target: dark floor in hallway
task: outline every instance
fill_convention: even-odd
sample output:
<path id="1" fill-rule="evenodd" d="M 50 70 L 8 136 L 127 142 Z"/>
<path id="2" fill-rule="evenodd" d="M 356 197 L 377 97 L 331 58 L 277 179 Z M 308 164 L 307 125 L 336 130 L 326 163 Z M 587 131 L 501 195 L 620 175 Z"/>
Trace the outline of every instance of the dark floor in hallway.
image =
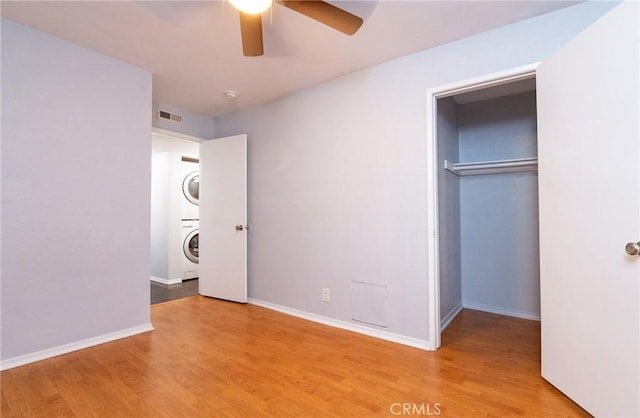
<path id="1" fill-rule="evenodd" d="M 192 296 L 197 295 L 199 289 L 198 285 L 199 281 L 198 279 L 191 279 L 178 284 L 167 285 L 151 281 L 150 289 L 151 295 L 151 305 Z"/>

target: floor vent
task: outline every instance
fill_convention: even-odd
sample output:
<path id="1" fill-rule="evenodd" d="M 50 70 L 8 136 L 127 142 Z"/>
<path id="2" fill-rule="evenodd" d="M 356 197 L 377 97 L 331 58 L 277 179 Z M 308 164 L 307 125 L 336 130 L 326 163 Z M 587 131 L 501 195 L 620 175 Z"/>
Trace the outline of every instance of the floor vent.
<path id="1" fill-rule="evenodd" d="M 158 109 L 157 117 L 160 119 L 170 120 L 171 121 L 179 123 L 182 123 L 183 117 L 183 116 L 178 114 L 169 112 L 165 110 Z"/>

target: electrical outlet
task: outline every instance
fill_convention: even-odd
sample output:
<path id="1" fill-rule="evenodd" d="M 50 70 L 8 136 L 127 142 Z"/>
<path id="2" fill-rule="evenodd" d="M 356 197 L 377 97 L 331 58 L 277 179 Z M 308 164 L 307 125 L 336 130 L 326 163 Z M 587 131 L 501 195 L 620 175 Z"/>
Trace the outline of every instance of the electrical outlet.
<path id="1" fill-rule="evenodd" d="M 328 288 L 323 288 L 322 291 L 322 301 L 325 302 L 330 302 L 330 289 Z"/>

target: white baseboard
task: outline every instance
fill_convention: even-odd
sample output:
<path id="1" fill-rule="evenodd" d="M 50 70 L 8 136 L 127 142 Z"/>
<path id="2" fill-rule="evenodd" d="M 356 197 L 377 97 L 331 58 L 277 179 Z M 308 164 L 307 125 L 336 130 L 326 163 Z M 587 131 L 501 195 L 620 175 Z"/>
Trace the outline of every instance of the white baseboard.
<path id="1" fill-rule="evenodd" d="M 463 307 L 461 303 L 460 303 L 451 311 L 443 318 L 441 319 L 440 330 L 441 332 L 444 331 L 454 318 L 462 311 Z"/>
<path id="2" fill-rule="evenodd" d="M 151 331 L 154 329 L 151 323 L 122 330 L 63 345 L 24 355 L 1 361 L 0 364 L 0 370 L 5 370 L 35 362 L 75 351 L 138 334 Z"/>
<path id="3" fill-rule="evenodd" d="M 541 319 L 540 314 L 511 310 L 487 305 L 468 303 L 463 303 L 464 308 L 492 313 L 524 319 L 540 321 Z"/>
<path id="4" fill-rule="evenodd" d="M 166 279 L 155 276 L 150 276 L 151 281 L 152 281 L 168 285 L 178 284 L 182 282 L 182 278 L 174 279 Z"/>
<path id="5" fill-rule="evenodd" d="M 370 328 L 366 326 L 323 316 L 272 303 L 251 298 L 249 298 L 248 303 L 311 321 L 322 324 L 358 333 L 420 349 L 432 351 L 432 347 L 429 341 L 419 339 L 405 336 L 377 329 Z"/>

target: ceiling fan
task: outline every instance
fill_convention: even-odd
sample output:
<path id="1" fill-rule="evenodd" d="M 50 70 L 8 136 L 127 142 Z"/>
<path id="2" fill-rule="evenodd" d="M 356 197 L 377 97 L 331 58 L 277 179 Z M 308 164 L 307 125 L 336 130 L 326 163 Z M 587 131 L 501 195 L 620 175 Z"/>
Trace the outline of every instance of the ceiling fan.
<path id="1" fill-rule="evenodd" d="M 363 23 L 363 19 L 325 1 L 315 0 L 274 0 L 277 3 L 348 35 L 354 35 Z M 262 13 L 271 7 L 273 0 L 229 0 L 231 4 L 239 10 L 240 16 L 241 36 L 244 56 L 250 57 L 263 55 Z"/>

